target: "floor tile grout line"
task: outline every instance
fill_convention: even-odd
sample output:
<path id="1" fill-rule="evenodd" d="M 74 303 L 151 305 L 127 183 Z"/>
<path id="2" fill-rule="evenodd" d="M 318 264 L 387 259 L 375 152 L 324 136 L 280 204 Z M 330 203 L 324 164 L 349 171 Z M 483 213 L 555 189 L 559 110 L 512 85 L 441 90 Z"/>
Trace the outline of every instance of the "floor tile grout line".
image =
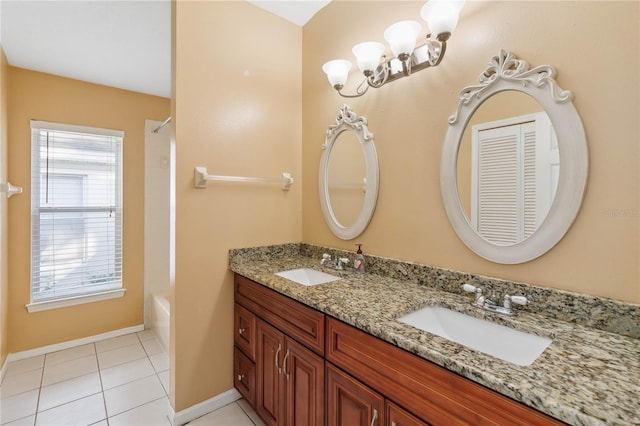
<path id="1" fill-rule="evenodd" d="M 38 410 L 37 413 L 43 413 L 60 407 L 71 403 L 76 402 L 82 399 L 97 395 L 103 391 L 98 391 L 100 392 L 95 392 L 84 396 L 75 398 L 76 399 L 70 400 L 65 402 L 48 408 L 44 410 Z"/>
<path id="2" fill-rule="evenodd" d="M 137 358 L 122 362 L 112 365 L 105 367 L 100 367 L 99 365 L 99 369 L 106 370 L 112 368 L 123 366 L 123 365 L 128 363 L 145 359 L 145 357 L 139 357 L 141 358 Z"/>
<path id="3" fill-rule="evenodd" d="M 108 416 L 107 419 L 110 419 L 128 412 L 139 408 L 145 405 L 150 404 L 164 398 L 168 398 L 166 395 L 161 397 L 160 397 L 146 402 L 142 404 L 130 408 L 124 411 L 118 413 L 111 416 Z"/>
<path id="4" fill-rule="evenodd" d="M 98 360 L 97 351 L 97 347 L 96 349 L 96 362 L 98 366 L 98 371 L 100 382 L 100 386 L 102 390 L 101 394 L 104 408 L 105 418 L 104 420 L 107 422 L 107 426 L 109 425 L 107 408 L 106 399 L 104 391 L 105 391 L 102 376 L 102 369 L 99 364 Z"/>
<path id="5" fill-rule="evenodd" d="M 104 368 L 100 364 L 98 357 L 99 353 L 97 347 L 96 342 L 92 342 L 93 348 L 93 356 L 95 356 L 96 362 L 98 369 L 92 372 L 53 383 L 43 387 L 44 381 L 45 367 L 47 356 L 60 351 L 56 351 L 43 355 L 42 370 L 40 377 L 40 386 L 36 389 L 31 390 L 27 392 L 37 390 L 37 394 L 36 409 L 35 413 L 22 417 L 23 419 L 34 415 L 34 425 L 37 421 L 39 413 L 51 410 L 87 397 L 94 396 L 101 393 L 105 410 L 105 418 L 97 422 L 106 421 L 107 425 L 111 423 L 109 419 L 121 414 L 141 407 L 165 398 L 169 398 L 169 390 L 165 388 L 159 374 L 167 373 L 167 368 L 161 371 L 157 371 L 156 367 L 151 360 L 151 356 L 148 352 L 139 333 L 135 333 L 139 344 L 142 346 L 145 356 L 137 359 L 128 361 Z M 105 392 L 102 375 L 104 370 L 142 359 L 146 359 L 152 366 L 154 373 L 146 377 L 134 380 L 128 382 L 112 388 L 113 389 L 135 381 L 150 377 L 155 376 L 164 391 L 164 395 L 160 397 L 128 409 L 113 416 L 109 416 L 107 410 Z M 97 371 L 100 382 L 100 392 L 96 392 L 49 408 L 45 410 L 40 411 L 40 399 L 43 388 L 85 376 L 93 374 Z M 168 356 L 163 348 L 162 352 L 154 353 L 153 356 L 164 354 Z M 251 422 L 255 424 L 246 412 L 242 410 L 247 416 Z M 114 350 L 135 344 L 109 349 Z M 36 370 L 31 368 L 29 371 Z M 84 355 L 87 357 L 92 355 Z M 102 353 L 110 351 L 103 351 Z"/>
<path id="6" fill-rule="evenodd" d="M 20 371 L 19 373 L 13 373 L 9 374 L 9 365 L 7 365 L 6 371 L 5 372 L 4 377 L 1 378 L 0 382 L 0 386 L 2 385 L 7 378 L 18 374 L 22 374 L 35 371 L 36 370 L 42 368 L 44 368 L 44 362 L 43 360 L 43 364 L 41 367 L 33 368 L 24 371 Z M 26 360 L 22 359 L 20 360 L 12 361 L 8 363 L 9 364 L 15 363 L 18 362 Z M 44 355 L 36 355 L 36 356 L 30 358 L 32 358 L 36 358 L 40 356 L 42 356 L 44 360 Z M 25 358 L 27 359 L 31 359 L 29 358 Z"/>
<path id="7" fill-rule="evenodd" d="M 242 411 L 251 422 L 254 426 L 258 426 L 257 425 L 250 414 L 246 411 L 242 405 L 238 403 L 237 399 L 236 401 L 233 402 L 238 405 Z"/>
<path id="8" fill-rule="evenodd" d="M 79 379 L 79 378 L 92 375 L 96 373 L 99 373 L 99 369 L 91 372 L 74 377 L 73 377 L 46 385 L 47 386 L 40 386 L 40 390 L 44 389 L 42 388 L 47 388 L 73 380 Z"/>
<path id="9" fill-rule="evenodd" d="M 103 398 L 105 405 L 105 413 L 106 417 L 107 425 L 108 426 L 110 423 L 109 419 L 115 416 L 109 416 L 106 405 L 106 400 L 105 391 L 103 387 Z M 138 333 L 135 333 L 139 343 L 142 347 L 146 355 L 146 357 L 147 361 L 151 364 L 153 369 L 153 365 L 151 362 Z M 137 380 L 134 380 L 109 389 L 114 389 L 129 383 L 136 381 Z M 123 413 L 133 409 L 135 408 L 130 408 L 132 409 L 126 410 Z M 101 371 L 102 370 L 99 366 L 99 370 Z M 119 413 L 115 415 L 123 414 Z M 139 358 L 142 359 L 144 358 Z M 146 376 L 149 377 L 151 376 Z M 159 381 L 159 376 L 158 379 Z M 134 407 L 137 408 L 139 407 Z"/>
<path id="10" fill-rule="evenodd" d="M 34 416 L 34 425 L 38 424 L 37 423 L 39 410 L 40 403 L 40 399 L 41 397 L 45 371 L 47 354 L 45 354 L 43 360 L 41 377 L 40 381 L 40 385 L 38 389 L 38 395 L 36 400 L 36 404 Z"/>
<path id="11" fill-rule="evenodd" d="M 67 361 L 64 362 L 68 362 L 77 361 L 84 358 L 88 358 L 93 356 L 96 363 L 96 370 L 87 372 L 88 373 L 77 375 L 79 376 L 68 377 L 68 378 L 49 383 L 45 385 L 44 382 L 44 368 L 43 371 L 43 375 L 40 388 L 50 386 L 80 377 L 98 372 L 99 370 L 97 355 L 93 354 L 78 358 Z M 59 363 L 49 367 L 54 368 L 59 366 L 64 363 Z"/>

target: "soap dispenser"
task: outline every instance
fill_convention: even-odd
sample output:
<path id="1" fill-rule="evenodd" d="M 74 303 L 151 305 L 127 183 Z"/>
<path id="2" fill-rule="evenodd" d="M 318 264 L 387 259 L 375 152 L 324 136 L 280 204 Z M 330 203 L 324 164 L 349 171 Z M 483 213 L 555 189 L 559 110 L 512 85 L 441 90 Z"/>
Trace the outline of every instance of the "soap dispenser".
<path id="1" fill-rule="evenodd" d="M 355 272 L 359 274 L 364 274 L 365 272 L 365 261 L 361 247 L 362 244 L 355 244 L 358 248 L 354 263 Z"/>

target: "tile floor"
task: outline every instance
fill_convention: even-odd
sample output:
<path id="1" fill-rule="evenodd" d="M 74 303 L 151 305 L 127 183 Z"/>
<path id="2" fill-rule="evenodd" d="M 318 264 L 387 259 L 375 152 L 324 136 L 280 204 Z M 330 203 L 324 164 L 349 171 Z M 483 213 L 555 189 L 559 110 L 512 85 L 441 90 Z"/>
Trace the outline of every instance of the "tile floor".
<path id="1" fill-rule="evenodd" d="M 9 363 L 0 388 L 0 425 L 44 425 L 48 426 L 67 425 L 124 426 L 168 426 L 169 358 L 151 330 L 147 330 Z M 194 425 L 249 426 L 261 423 L 246 402 L 238 401 L 189 423 Z"/>

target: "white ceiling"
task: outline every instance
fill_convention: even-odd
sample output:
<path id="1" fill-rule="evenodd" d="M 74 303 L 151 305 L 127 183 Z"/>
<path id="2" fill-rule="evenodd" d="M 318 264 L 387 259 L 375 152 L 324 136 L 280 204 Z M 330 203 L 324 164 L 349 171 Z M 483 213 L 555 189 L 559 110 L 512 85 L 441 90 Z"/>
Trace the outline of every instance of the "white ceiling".
<path id="1" fill-rule="evenodd" d="M 170 98 L 171 70 L 170 57 L 171 48 L 170 43 L 171 10 L 170 0 L 129 0 L 125 1 L 109 0 L 36 1 L 28 0 L 0 0 L 1 43 L 10 65 L 23 68 L 129 90 Z M 249 2 L 302 26 L 329 1 L 306 0 L 270 1 L 254 0 Z"/>
<path id="2" fill-rule="evenodd" d="M 246 0 L 249 2 L 261 8 L 284 18 L 300 26 L 304 26 L 314 14 L 328 4 L 332 0 L 290 0 L 286 1 L 280 0 L 275 1 L 259 0 Z"/>

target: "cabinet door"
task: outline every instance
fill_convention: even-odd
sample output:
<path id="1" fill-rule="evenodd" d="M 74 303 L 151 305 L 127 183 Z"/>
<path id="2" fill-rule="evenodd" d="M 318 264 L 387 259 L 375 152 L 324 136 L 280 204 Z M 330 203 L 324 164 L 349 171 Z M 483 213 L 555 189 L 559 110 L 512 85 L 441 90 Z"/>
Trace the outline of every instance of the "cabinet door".
<path id="1" fill-rule="evenodd" d="M 284 375 L 282 374 L 282 362 L 284 354 L 284 335 L 279 331 L 262 320 L 257 319 L 257 392 L 256 411 L 267 425 L 284 424 L 285 397 L 284 390 Z"/>
<path id="2" fill-rule="evenodd" d="M 390 401 L 386 401 L 386 426 L 428 426 L 428 424 L 422 421 L 413 415 Z"/>
<path id="3" fill-rule="evenodd" d="M 374 391 L 327 362 L 326 366 L 327 384 L 327 413 L 329 426 L 379 426 L 384 424 L 384 398 Z"/>
<path id="4" fill-rule="evenodd" d="M 287 425 L 301 426 L 305 425 L 314 426 L 324 426 L 324 376 L 324 360 L 295 341 L 287 337 L 285 358 L 283 362 L 283 373 L 286 383 L 286 393 Z"/>

